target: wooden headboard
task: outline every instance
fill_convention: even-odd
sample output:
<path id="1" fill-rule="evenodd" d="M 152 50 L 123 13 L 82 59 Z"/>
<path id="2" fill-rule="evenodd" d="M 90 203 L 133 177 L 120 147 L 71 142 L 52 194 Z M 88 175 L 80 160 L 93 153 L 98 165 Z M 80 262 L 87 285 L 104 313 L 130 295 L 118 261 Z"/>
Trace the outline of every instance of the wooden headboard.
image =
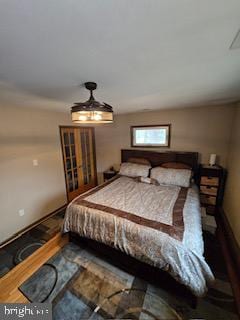
<path id="1" fill-rule="evenodd" d="M 173 151 L 159 152 L 140 150 L 126 149 L 122 149 L 121 152 L 121 161 L 123 162 L 127 162 L 129 158 L 143 158 L 147 159 L 151 163 L 152 167 L 155 167 L 167 162 L 180 162 L 188 165 L 191 166 L 194 173 L 195 178 L 196 177 L 198 172 L 198 153 L 196 152 L 177 152 Z"/>

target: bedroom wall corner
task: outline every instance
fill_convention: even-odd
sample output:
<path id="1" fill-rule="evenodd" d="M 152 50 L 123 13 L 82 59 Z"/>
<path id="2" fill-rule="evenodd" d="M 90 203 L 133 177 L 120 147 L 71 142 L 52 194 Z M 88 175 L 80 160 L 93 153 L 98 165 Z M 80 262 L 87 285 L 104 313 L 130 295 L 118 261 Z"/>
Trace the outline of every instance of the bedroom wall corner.
<path id="1" fill-rule="evenodd" d="M 240 190 L 240 103 L 234 108 L 234 115 L 233 119 L 231 136 L 229 146 L 227 164 L 228 176 L 227 180 L 226 185 L 223 208 L 233 232 L 233 233 L 238 244 L 240 247 L 240 198 L 239 194 Z"/>

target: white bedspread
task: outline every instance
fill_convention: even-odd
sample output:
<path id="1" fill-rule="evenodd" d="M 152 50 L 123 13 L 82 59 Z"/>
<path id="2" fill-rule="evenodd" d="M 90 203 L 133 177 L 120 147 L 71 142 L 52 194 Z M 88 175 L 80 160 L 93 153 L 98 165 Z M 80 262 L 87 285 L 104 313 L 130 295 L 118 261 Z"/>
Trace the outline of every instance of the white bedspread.
<path id="1" fill-rule="evenodd" d="M 178 281 L 185 285 L 197 296 L 202 296 L 206 292 L 208 283 L 214 280 L 212 273 L 203 256 L 203 244 L 198 189 L 194 186 L 188 189 L 175 186 L 159 186 L 138 182 L 131 178 L 125 177 L 118 177 L 105 185 L 96 188 L 74 199 L 68 206 L 64 221 L 63 232 L 73 231 L 82 236 L 110 245 L 140 260 L 167 271 Z"/>

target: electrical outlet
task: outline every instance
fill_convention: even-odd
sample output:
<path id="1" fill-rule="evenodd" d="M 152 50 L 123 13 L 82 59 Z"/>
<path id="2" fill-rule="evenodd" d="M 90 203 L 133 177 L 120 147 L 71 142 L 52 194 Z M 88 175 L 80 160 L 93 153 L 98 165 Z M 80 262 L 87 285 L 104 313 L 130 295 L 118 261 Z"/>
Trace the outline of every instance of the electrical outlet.
<path id="1" fill-rule="evenodd" d="M 19 215 L 19 216 L 23 216 L 25 214 L 25 210 L 23 209 L 21 209 L 18 211 Z"/>
<path id="2" fill-rule="evenodd" d="M 38 161 L 39 160 L 35 159 L 33 161 L 33 166 L 38 166 Z"/>

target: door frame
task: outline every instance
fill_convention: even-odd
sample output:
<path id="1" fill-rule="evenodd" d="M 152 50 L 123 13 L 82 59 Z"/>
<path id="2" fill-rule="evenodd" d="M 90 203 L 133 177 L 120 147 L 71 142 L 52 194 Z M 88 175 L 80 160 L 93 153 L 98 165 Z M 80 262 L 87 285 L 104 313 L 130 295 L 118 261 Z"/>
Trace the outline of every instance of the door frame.
<path id="1" fill-rule="evenodd" d="M 97 173 L 96 157 L 96 153 L 95 134 L 95 128 L 90 126 L 80 126 L 72 125 L 74 126 L 68 125 L 59 125 L 59 130 L 61 149 L 62 157 L 62 161 L 64 173 L 65 183 L 65 189 L 67 201 L 68 203 L 72 201 L 69 200 L 68 192 L 67 181 L 66 173 L 64 161 L 64 154 L 62 137 L 61 133 L 61 129 L 79 129 L 83 128 L 90 129 L 92 130 L 93 142 L 92 140 L 93 146 L 93 156 L 94 162 L 95 178 L 94 180 L 97 187 L 98 182 Z"/>

